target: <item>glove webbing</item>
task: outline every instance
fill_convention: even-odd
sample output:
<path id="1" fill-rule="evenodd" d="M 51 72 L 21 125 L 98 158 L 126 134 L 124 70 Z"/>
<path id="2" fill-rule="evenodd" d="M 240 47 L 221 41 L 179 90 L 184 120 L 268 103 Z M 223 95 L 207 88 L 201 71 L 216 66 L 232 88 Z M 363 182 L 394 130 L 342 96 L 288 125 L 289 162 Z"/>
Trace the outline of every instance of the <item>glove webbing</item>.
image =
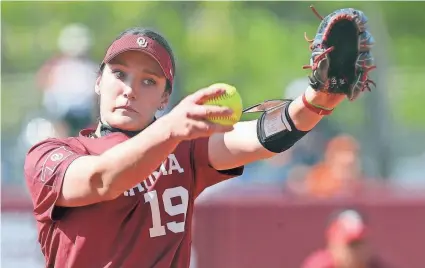
<path id="1" fill-rule="evenodd" d="M 376 85 L 374 81 L 370 79 L 368 79 L 368 73 L 373 70 L 376 69 L 376 65 L 375 65 L 368 67 L 365 66 L 365 62 L 364 60 L 362 68 L 364 72 L 360 78 L 360 81 L 364 81 L 360 90 L 362 91 L 366 90 L 371 91 L 369 84 L 371 84 L 375 87 L 377 86 Z M 333 51 L 334 47 L 330 47 L 324 51 L 315 58 L 313 62 L 313 65 L 305 65 L 301 68 L 305 69 L 309 69 L 316 70 L 318 67 L 318 63 L 328 54 Z M 312 51 L 314 49 L 313 46 L 314 39 L 310 39 L 307 37 L 307 33 L 305 31 L 304 36 L 305 40 L 309 43 L 310 43 L 309 49 Z M 309 5 L 315 15 L 322 21 L 324 18 L 318 12 L 314 7 L 313 5 Z M 328 32 L 323 36 L 323 40 L 322 41 L 326 40 Z M 350 17 L 347 15 L 342 15 L 346 17 L 345 18 L 349 19 Z M 323 42 L 319 46 L 322 47 Z M 338 20 L 334 20 L 335 22 Z M 362 45 L 360 44 L 360 46 L 364 46 Z"/>

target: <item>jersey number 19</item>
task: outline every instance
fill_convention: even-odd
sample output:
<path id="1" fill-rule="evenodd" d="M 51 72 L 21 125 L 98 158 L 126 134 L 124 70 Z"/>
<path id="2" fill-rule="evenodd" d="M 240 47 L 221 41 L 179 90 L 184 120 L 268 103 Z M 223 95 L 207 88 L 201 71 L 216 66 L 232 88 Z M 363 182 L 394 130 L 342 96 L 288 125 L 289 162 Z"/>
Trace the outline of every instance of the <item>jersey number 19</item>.
<path id="1" fill-rule="evenodd" d="M 187 211 L 189 195 L 187 190 L 184 187 L 180 186 L 179 187 L 171 188 L 165 190 L 162 196 L 164 207 L 165 212 L 172 216 L 184 214 L 184 219 L 182 222 L 178 222 L 174 221 L 166 223 L 167 229 L 175 233 L 184 232 L 186 215 Z M 150 237 L 156 237 L 165 235 L 166 233 L 165 225 L 162 225 L 158 198 L 157 191 L 153 190 L 144 194 L 145 203 L 149 203 L 151 208 L 152 218 L 153 227 L 149 229 Z M 174 206 L 170 200 L 175 197 L 181 197 L 182 203 Z"/>

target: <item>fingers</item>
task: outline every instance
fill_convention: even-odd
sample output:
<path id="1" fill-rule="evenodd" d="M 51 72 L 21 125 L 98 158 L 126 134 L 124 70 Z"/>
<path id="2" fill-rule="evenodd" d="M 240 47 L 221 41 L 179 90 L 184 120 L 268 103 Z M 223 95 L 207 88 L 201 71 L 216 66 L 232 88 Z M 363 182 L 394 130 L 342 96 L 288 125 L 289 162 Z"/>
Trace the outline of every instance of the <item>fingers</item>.
<path id="1" fill-rule="evenodd" d="M 176 135 L 181 137 L 184 139 L 193 139 L 193 138 L 209 136 L 215 133 L 222 133 L 232 131 L 234 127 L 231 125 L 223 125 L 211 122 L 208 118 L 227 117 L 233 114 L 233 112 L 231 108 L 214 105 L 204 105 L 205 102 L 210 99 L 224 94 L 226 90 L 221 88 L 213 87 L 202 89 L 187 97 L 174 109 L 175 119 L 171 124 L 175 124 L 175 129 Z"/>
<path id="2" fill-rule="evenodd" d="M 209 87 L 208 88 L 204 88 L 199 90 L 191 95 L 190 98 L 194 103 L 198 104 L 202 104 L 204 103 L 208 100 L 221 95 L 225 93 L 227 91 L 223 88 Z"/>
<path id="3" fill-rule="evenodd" d="M 187 112 L 187 116 L 190 118 L 198 120 L 206 119 L 209 117 L 224 117 L 232 115 L 233 112 L 231 108 L 211 105 L 196 105 L 191 109 Z"/>

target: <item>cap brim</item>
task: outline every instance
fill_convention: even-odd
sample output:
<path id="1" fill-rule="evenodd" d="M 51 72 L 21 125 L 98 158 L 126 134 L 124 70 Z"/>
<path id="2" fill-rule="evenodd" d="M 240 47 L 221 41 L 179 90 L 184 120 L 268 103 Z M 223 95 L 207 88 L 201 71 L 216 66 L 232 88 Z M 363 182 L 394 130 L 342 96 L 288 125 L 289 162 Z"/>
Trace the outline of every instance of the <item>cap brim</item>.
<path id="1" fill-rule="evenodd" d="M 137 51 L 142 52 L 147 54 L 157 61 L 162 70 L 165 77 L 169 80 L 171 84 L 173 83 L 174 73 L 172 64 L 171 57 L 168 52 L 163 46 L 159 44 L 154 40 L 144 36 L 132 35 L 127 35 L 113 42 L 109 48 L 104 58 L 103 63 L 107 63 L 119 55 L 127 51 Z"/>

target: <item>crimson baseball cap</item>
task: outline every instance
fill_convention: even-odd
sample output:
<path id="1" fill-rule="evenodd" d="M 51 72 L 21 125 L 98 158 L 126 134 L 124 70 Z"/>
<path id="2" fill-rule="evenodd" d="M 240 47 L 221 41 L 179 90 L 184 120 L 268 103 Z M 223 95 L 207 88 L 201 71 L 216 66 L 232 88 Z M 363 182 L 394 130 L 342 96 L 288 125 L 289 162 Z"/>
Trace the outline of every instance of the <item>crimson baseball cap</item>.
<path id="1" fill-rule="evenodd" d="M 110 61 L 115 57 L 123 52 L 132 50 L 135 51 L 140 51 L 146 53 L 152 57 L 157 61 L 161 68 L 167 80 L 170 82 L 171 86 L 173 85 L 174 73 L 171 56 L 165 48 L 155 40 L 143 35 L 125 35 L 120 38 L 116 40 L 110 45 L 102 62 L 102 64 L 108 63 Z"/>
<path id="2" fill-rule="evenodd" d="M 357 211 L 353 210 L 345 210 L 337 215 L 331 222 L 327 232 L 327 236 L 328 240 L 336 241 L 344 243 L 349 243 L 362 240 L 366 237 L 366 226 L 364 221 L 361 215 Z"/>

